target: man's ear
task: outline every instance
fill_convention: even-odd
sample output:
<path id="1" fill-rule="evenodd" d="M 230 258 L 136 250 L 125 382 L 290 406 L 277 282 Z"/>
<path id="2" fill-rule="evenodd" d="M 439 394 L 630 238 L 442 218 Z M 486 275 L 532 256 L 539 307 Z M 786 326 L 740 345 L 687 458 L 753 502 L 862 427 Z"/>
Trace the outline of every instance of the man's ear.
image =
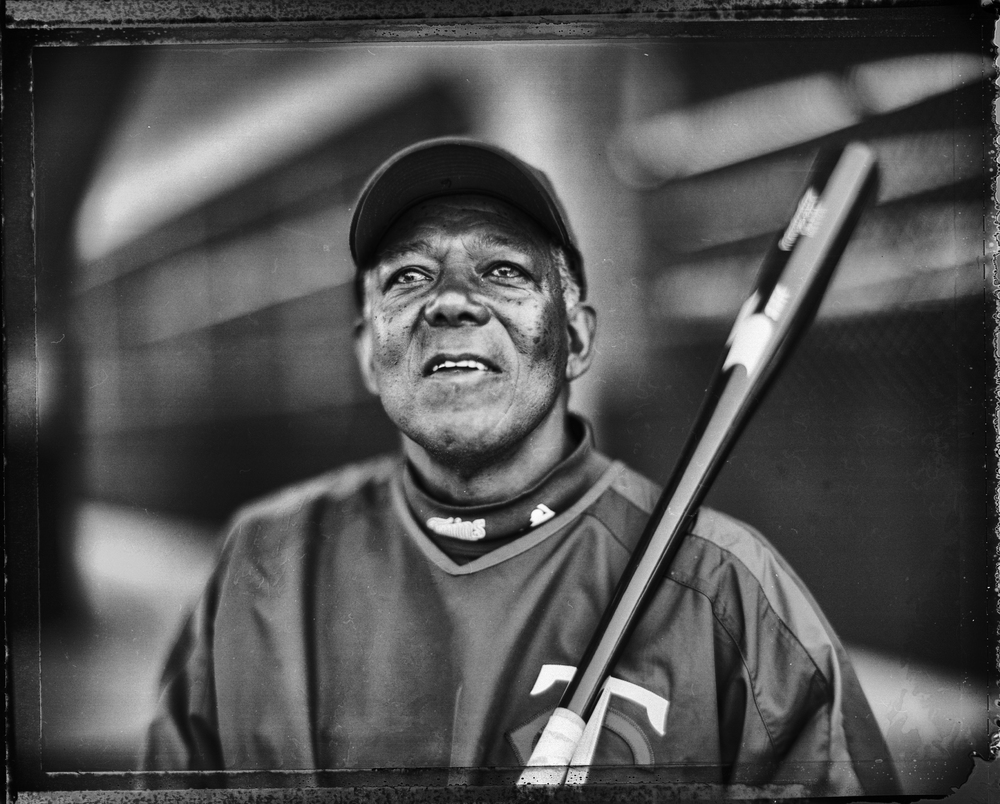
<path id="1" fill-rule="evenodd" d="M 354 327 L 354 343 L 356 356 L 365 387 L 373 394 L 378 396 L 379 392 L 373 365 L 373 358 L 374 354 L 370 327 L 364 317 L 359 317 L 356 321 Z"/>
<path id="2" fill-rule="evenodd" d="M 593 358 L 594 344 L 596 333 L 596 311 L 587 303 L 578 303 L 567 313 L 568 354 L 566 370 L 567 380 L 571 381 L 583 375 L 589 368 Z"/>

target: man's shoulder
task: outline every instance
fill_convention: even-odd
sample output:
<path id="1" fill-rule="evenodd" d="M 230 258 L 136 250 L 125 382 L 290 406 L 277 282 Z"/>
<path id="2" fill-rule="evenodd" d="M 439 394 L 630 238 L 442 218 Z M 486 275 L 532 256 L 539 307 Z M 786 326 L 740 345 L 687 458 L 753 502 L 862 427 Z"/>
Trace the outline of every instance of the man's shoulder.
<path id="1" fill-rule="evenodd" d="M 714 546 L 734 560 L 748 567 L 755 575 L 759 575 L 764 557 L 778 554 L 775 549 L 761 532 L 746 522 L 712 508 L 703 506 L 699 509 L 697 517 L 691 530 L 691 535 Z"/>
<path id="2" fill-rule="evenodd" d="M 313 519 L 318 506 L 326 510 L 336 507 L 372 506 L 381 497 L 401 462 L 401 457 L 394 455 L 383 455 L 347 465 L 290 485 L 243 505 L 231 519 L 230 531 L 244 530 L 251 526 L 287 525 L 301 519 Z M 283 527 L 286 532 L 291 529 Z"/>
<path id="3" fill-rule="evenodd" d="M 616 461 L 613 465 L 613 478 L 608 488 L 611 493 L 619 497 L 635 508 L 642 514 L 648 517 L 652 511 L 661 492 L 661 487 L 651 480 L 623 463 Z"/>
<path id="4" fill-rule="evenodd" d="M 241 507 L 231 518 L 223 544 L 220 569 L 235 578 L 252 582 L 236 584 L 251 593 L 295 586 L 289 579 L 308 561 L 318 543 L 350 522 L 357 522 L 392 508 L 387 503 L 389 485 L 395 471 L 399 468 L 401 459 L 394 456 L 381 456 L 345 466 L 283 488 Z"/>
<path id="5" fill-rule="evenodd" d="M 791 567 L 778 551 L 758 529 L 736 518 L 712 508 L 701 507 L 691 529 L 685 566 L 704 577 L 718 577 L 735 569 L 739 574 L 753 579 L 754 583 L 767 590 L 776 584 L 787 583 L 805 588 Z"/>
<path id="6" fill-rule="evenodd" d="M 757 530 L 735 518 L 709 508 L 702 508 L 689 537 L 675 561 L 670 574 L 672 578 L 710 599 L 715 613 L 735 637 L 752 625 L 745 620 L 747 612 L 755 612 L 752 627 L 758 628 L 772 616 L 817 662 L 835 638 L 818 605 L 801 579 L 776 548 Z"/>
<path id="7" fill-rule="evenodd" d="M 733 517 L 707 507 L 701 507 L 689 535 L 716 547 L 724 556 L 722 560 L 740 561 L 755 569 L 761 564 L 761 555 L 775 552 L 762 534 L 751 526 Z M 644 525 L 651 514 L 662 492 L 663 487 L 621 462 L 615 462 L 612 471 L 612 479 L 598 505 L 606 509 L 613 506 L 629 509 L 630 514 Z"/>
<path id="8" fill-rule="evenodd" d="M 734 517 L 709 507 L 702 506 L 672 567 L 671 575 L 676 578 L 684 577 L 706 590 L 713 588 L 719 593 L 725 575 L 731 580 L 734 572 L 758 586 L 767 586 L 784 579 L 797 585 L 801 585 L 791 568 L 761 532 L 752 526 Z M 615 463 L 615 476 L 600 504 L 606 510 L 615 506 L 629 509 L 630 516 L 644 526 L 663 489 L 656 483 L 621 463 Z M 640 534 L 634 533 L 629 541 L 634 543 Z"/>

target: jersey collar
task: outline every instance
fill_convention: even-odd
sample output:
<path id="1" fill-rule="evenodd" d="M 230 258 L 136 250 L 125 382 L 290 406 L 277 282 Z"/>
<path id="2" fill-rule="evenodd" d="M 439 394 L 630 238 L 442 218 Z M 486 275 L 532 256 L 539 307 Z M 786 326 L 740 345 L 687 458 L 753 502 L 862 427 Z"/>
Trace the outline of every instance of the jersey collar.
<path id="1" fill-rule="evenodd" d="M 578 441 L 572 453 L 532 487 L 510 499 L 493 504 L 480 506 L 463 506 L 444 503 L 433 498 L 423 489 L 412 468 L 408 464 L 403 471 L 403 491 L 407 506 L 425 534 L 454 561 L 463 564 L 512 541 L 554 518 L 578 500 L 606 471 L 611 461 L 594 451 L 592 431 L 588 423 L 580 417 L 570 415 L 570 427 Z"/>

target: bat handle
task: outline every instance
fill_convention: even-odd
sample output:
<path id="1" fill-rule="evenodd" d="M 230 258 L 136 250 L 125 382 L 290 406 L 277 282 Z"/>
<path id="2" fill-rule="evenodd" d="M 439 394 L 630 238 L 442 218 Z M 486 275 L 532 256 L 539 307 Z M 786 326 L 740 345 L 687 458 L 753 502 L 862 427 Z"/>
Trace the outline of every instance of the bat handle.
<path id="1" fill-rule="evenodd" d="M 568 768 L 584 732 L 585 724 L 584 720 L 569 709 L 558 706 L 550 717 L 518 781 L 517 785 L 561 785 L 565 780 Z"/>

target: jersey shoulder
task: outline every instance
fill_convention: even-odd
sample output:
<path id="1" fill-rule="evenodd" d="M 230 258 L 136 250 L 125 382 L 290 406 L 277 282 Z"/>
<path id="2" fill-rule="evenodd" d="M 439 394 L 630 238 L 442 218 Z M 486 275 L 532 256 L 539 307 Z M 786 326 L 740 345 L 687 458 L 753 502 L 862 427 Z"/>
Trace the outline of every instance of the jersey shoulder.
<path id="1" fill-rule="evenodd" d="M 606 490 L 591 508 L 589 513 L 603 520 L 621 541 L 626 542 L 630 550 L 638 539 L 662 492 L 661 486 L 621 462 L 615 462 L 611 469 L 612 479 Z M 775 551 L 760 533 L 745 523 L 707 507 L 702 507 L 688 536 L 708 542 L 734 560 L 745 560 L 749 567 L 756 568 L 762 564 L 764 553 Z"/>
<path id="2" fill-rule="evenodd" d="M 662 491 L 661 487 L 643 475 L 620 462 L 616 462 L 614 466 L 616 473 L 614 478 L 609 487 L 610 491 L 620 496 L 648 516 L 652 511 Z"/>
<path id="3" fill-rule="evenodd" d="M 702 508 L 691 533 L 678 555 L 670 574 L 672 578 L 710 597 L 716 615 L 738 642 L 748 639 L 748 633 L 763 628 L 780 627 L 819 668 L 830 667 L 831 652 L 839 649 L 839 642 L 819 606 L 795 571 L 762 534 L 745 523 L 712 509 Z M 830 682 L 832 670 L 824 672 Z M 751 612 L 755 614 L 748 622 L 747 614 Z"/>
<path id="4" fill-rule="evenodd" d="M 222 553 L 231 560 L 248 560 L 257 565 L 284 560 L 288 555 L 301 553 L 313 537 L 318 535 L 320 520 L 331 522 L 330 512 L 335 510 L 345 519 L 354 519 L 385 507 L 390 481 L 401 465 L 400 456 L 386 455 L 347 465 L 282 489 L 242 506 L 230 521 Z"/>
<path id="5" fill-rule="evenodd" d="M 765 591 L 776 584 L 789 584 L 802 587 L 802 583 L 782 556 L 757 529 L 733 517 L 708 507 L 701 507 L 698 513 L 677 563 L 678 569 L 706 579 L 734 571 L 750 579 Z"/>
<path id="6" fill-rule="evenodd" d="M 733 517 L 703 505 L 698 511 L 697 516 L 669 571 L 670 578 L 708 597 L 719 617 L 736 617 L 739 612 L 754 611 L 761 603 L 805 643 L 818 645 L 826 643 L 830 630 L 817 605 L 799 577 L 771 543 L 755 528 Z M 657 484 L 619 462 L 616 476 L 592 510 L 627 548 L 633 549 L 662 490 Z M 733 621 L 732 627 L 741 632 L 747 624 Z"/>
<path id="7" fill-rule="evenodd" d="M 393 455 L 382 455 L 363 461 L 343 466 L 304 481 L 285 487 L 245 505 L 234 516 L 234 521 L 267 519 L 284 517 L 298 512 L 320 500 L 330 503 L 342 503 L 352 500 L 369 489 L 386 485 L 400 465 L 401 458 Z"/>
<path id="8" fill-rule="evenodd" d="M 660 490 L 656 484 L 622 463 L 614 460 L 607 471 L 598 496 L 585 509 L 586 516 L 599 521 L 614 540 L 629 553 L 634 549 L 659 496 Z"/>

